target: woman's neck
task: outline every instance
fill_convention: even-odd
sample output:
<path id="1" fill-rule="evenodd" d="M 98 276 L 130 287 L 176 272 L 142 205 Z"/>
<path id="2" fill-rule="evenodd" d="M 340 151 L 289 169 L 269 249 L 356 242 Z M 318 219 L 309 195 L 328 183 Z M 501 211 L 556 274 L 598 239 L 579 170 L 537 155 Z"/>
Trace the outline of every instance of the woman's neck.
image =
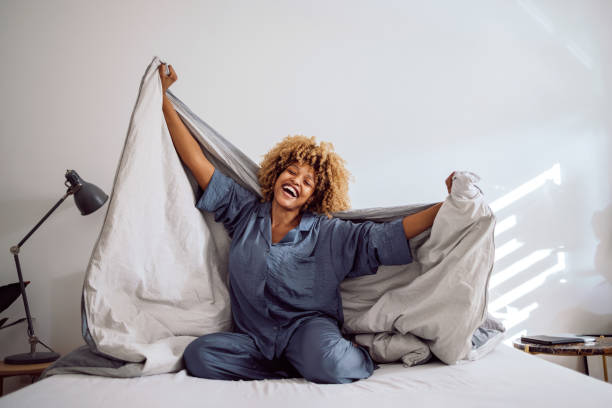
<path id="1" fill-rule="evenodd" d="M 288 210 L 282 207 L 277 203 L 273 199 L 271 207 L 271 225 L 273 228 L 282 227 L 289 227 L 293 228 L 298 225 L 301 219 L 301 214 L 299 209 L 292 210 Z"/>

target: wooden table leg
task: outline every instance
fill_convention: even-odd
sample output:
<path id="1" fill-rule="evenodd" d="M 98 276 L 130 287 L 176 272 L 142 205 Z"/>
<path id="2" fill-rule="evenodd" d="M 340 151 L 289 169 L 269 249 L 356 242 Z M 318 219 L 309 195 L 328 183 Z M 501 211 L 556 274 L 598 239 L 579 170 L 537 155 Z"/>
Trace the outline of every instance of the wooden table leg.
<path id="1" fill-rule="evenodd" d="M 602 355 L 604 377 L 604 381 L 607 382 L 608 382 L 608 377 L 607 366 L 606 355 Z"/>

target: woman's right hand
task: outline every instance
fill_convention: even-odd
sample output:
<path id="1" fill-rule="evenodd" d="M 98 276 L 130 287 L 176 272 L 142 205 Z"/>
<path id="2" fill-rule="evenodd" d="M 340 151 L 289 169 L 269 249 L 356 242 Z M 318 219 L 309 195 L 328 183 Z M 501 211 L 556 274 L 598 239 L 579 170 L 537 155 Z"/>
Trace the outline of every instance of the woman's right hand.
<path id="1" fill-rule="evenodd" d="M 158 69 L 162 85 L 163 93 L 165 93 L 168 88 L 178 79 L 177 75 L 172 66 L 173 65 L 168 65 L 169 70 L 170 74 L 166 76 L 166 63 L 161 63 Z"/>

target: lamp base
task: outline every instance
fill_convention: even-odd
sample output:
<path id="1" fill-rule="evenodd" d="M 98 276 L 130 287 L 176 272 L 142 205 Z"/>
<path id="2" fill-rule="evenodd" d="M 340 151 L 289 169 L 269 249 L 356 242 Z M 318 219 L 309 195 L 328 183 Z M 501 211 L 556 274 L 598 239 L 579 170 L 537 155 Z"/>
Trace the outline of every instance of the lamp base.
<path id="1" fill-rule="evenodd" d="M 32 353 L 24 353 L 8 356 L 4 358 L 4 363 L 9 364 L 21 365 L 30 364 L 35 364 L 51 362 L 56 360 L 61 356 L 57 353 L 53 352 L 36 352 Z"/>

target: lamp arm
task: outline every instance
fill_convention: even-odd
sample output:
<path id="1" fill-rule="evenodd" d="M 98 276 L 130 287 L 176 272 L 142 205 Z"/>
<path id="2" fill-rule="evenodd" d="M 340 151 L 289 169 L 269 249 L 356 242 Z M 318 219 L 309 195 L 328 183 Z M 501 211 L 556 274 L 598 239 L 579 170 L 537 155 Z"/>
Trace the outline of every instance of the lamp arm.
<path id="1" fill-rule="evenodd" d="M 36 343 L 41 343 L 34 334 L 33 324 L 25 288 L 25 285 L 22 274 L 18 255 L 20 251 L 20 248 L 40 226 L 61 204 L 67 197 L 79 189 L 77 188 L 69 187 L 65 194 L 43 217 L 26 235 L 17 245 L 10 248 L 10 252 L 14 255 L 14 259 L 20 283 L 20 289 L 26 313 L 26 317 L 28 324 L 28 335 L 30 339 L 31 349 L 31 353 L 34 353 Z M 48 348 L 44 343 L 43 345 Z"/>
<path id="2" fill-rule="evenodd" d="M 28 335 L 31 339 L 34 335 L 34 332 L 31 315 L 27 298 L 24 281 L 22 275 L 20 264 L 18 256 L 18 253 L 14 253 L 14 259 L 16 266 L 20 284 L 20 288 L 25 310 L 26 312 L 26 316 L 28 324 Z"/>
<path id="3" fill-rule="evenodd" d="M 33 227 L 31 231 L 27 233 L 25 237 L 15 246 L 11 247 L 10 251 L 14 254 L 19 253 L 19 249 L 40 226 L 61 204 L 69 195 L 73 194 L 74 190 L 71 188 L 69 188 L 65 195 L 49 210 L 37 224 Z"/>

